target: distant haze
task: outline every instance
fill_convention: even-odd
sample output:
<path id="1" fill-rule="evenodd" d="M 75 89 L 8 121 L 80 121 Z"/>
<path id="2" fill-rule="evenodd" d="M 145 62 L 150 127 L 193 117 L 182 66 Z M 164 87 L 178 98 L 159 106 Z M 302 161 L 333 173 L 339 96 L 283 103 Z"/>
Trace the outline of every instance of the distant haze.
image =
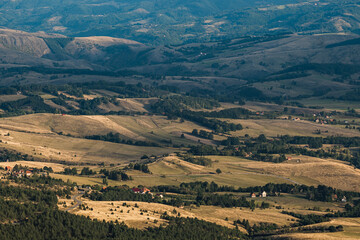
<path id="1" fill-rule="evenodd" d="M 139 0 L 66 0 L 62 1 L 54 0 L 9 0 L 0 2 L 0 26 L 30 32 L 43 31 L 47 33 L 56 33 L 74 37 L 107 36 L 134 40 L 142 43 L 154 45 L 165 44 L 176 44 L 234 38 L 239 36 L 273 34 L 286 32 L 307 33 L 321 33 L 358 32 L 359 26 L 359 6 L 356 0 L 343 1 L 331 0 L 269 0 L 265 1 L 231 0 L 200 0 L 196 1 L 188 0 L 155 0 L 151 1 Z"/>

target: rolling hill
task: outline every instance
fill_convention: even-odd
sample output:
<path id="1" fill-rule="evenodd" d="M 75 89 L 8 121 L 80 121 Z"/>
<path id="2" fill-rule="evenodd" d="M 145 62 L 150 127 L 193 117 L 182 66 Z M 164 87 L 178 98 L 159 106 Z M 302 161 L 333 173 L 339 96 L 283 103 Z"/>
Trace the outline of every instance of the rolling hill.
<path id="1" fill-rule="evenodd" d="M 0 52 L 4 55 L 0 59 L 0 67 L 1 85 L 7 85 L 25 83 L 49 83 L 80 82 L 98 80 L 117 81 L 121 80 L 174 86 L 189 93 L 193 90 L 207 94 L 240 95 L 249 100 L 280 99 L 297 99 L 315 97 L 340 98 L 344 100 L 355 99 L 353 91 L 359 83 L 360 69 L 360 46 L 358 42 L 359 36 L 355 34 L 318 34 L 313 35 L 285 34 L 238 38 L 226 41 L 209 42 L 201 44 L 189 44 L 153 47 L 131 40 L 107 37 L 68 37 L 56 34 L 29 33 L 7 29 L 0 29 Z"/>
<path id="2" fill-rule="evenodd" d="M 177 0 L 169 1 L 162 0 L 152 1 L 139 0 L 133 1 L 87 0 L 45 1 L 7 0 L 0 3 L 0 25 L 6 27 L 24 31 L 37 32 L 41 31 L 64 34 L 74 37 L 105 36 L 127 38 L 154 45 L 171 44 L 180 44 L 186 42 L 202 42 L 217 39 L 227 39 L 254 34 L 259 35 L 282 32 L 333 33 L 358 31 L 359 27 L 359 14 L 357 1 L 353 0 L 340 2 L 335 0 L 282 0 L 260 1 L 232 0 L 218 1 L 201 0 L 194 2 L 189 0 L 181 1 Z"/>

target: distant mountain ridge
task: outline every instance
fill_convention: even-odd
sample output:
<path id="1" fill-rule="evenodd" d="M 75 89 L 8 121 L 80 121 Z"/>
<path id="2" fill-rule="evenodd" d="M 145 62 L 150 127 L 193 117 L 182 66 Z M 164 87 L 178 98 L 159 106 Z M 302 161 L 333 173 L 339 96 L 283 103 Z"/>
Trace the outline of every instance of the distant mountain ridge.
<path id="1" fill-rule="evenodd" d="M 50 68 L 69 68 L 114 71 L 129 69 L 144 73 L 157 73 L 165 75 L 174 75 L 178 71 L 178 75 L 200 73 L 209 75 L 236 76 L 243 78 L 265 76 L 296 65 L 312 63 L 331 64 L 337 63 L 346 64 L 356 64 L 360 62 L 360 53 L 359 36 L 355 34 L 332 34 L 310 35 L 285 34 L 238 38 L 231 40 L 198 44 L 188 44 L 172 46 L 165 46 L 151 47 L 132 40 L 102 36 L 86 37 L 67 37 L 59 34 L 31 33 L 8 29 L 0 29 L 0 50 L 3 54 L 2 63 L 33 66 L 40 66 Z M 350 50 L 349 45 L 353 46 Z"/>
<path id="2" fill-rule="evenodd" d="M 0 2 L 0 26 L 31 32 L 44 31 L 48 33 L 62 34 L 73 37 L 105 36 L 130 39 L 150 45 L 179 44 L 197 42 L 217 41 L 223 39 L 229 39 L 251 35 L 277 34 L 286 32 L 311 34 L 318 33 L 342 33 L 359 32 L 360 26 L 360 7 L 357 0 L 338 1 L 334 0 L 261 0 L 257 1 L 239 0 L 200 0 L 196 1 L 188 0 L 155 0 L 151 1 L 139 0 L 125 0 L 121 1 L 105 0 L 50 0 L 46 1 L 38 0 L 31 1 L 25 0 L 5 0 Z"/>
<path id="3" fill-rule="evenodd" d="M 0 29 L 0 85 L 7 85 L 37 83 L 60 83 L 86 81 L 135 81 L 139 80 L 145 84 L 159 84 L 177 88 L 187 91 L 199 91 L 199 94 L 211 95 L 219 91 L 230 96 L 243 96 L 250 92 L 259 99 L 272 98 L 284 98 L 313 97 L 326 96 L 330 98 L 348 98 L 354 95 L 354 91 L 360 84 L 360 53 L 359 34 L 315 34 L 311 35 L 289 34 L 279 34 L 236 38 L 229 40 L 153 47 L 131 40 L 103 36 L 87 37 L 68 37 L 58 34 L 30 33 L 7 29 Z"/>

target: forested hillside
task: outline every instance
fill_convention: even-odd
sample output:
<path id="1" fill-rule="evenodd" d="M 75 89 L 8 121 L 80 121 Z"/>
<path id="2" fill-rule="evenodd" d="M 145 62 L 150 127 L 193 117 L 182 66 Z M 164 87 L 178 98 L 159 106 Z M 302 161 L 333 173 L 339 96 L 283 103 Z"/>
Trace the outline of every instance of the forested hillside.
<path id="1" fill-rule="evenodd" d="M 163 0 L 151 1 L 110 1 L 98 0 L 94 1 L 86 0 L 77 1 L 69 0 L 60 2 L 56 1 L 28 1 L 24 0 L 12 1 L 2 1 L 0 6 L 2 15 L 0 25 L 10 28 L 33 32 L 41 31 L 64 34 L 71 36 L 106 36 L 126 38 L 150 44 L 177 44 L 185 42 L 200 42 L 212 40 L 225 39 L 255 34 L 264 34 L 280 32 L 303 32 L 312 33 L 335 32 L 349 32 L 358 30 L 359 18 L 357 1 L 346 1 L 324 0 L 320 1 L 302 0 L 240 1 L 229 0 L 221 1 L 209 1 L 205 0 L 195 1 L 167 1 Z"/>

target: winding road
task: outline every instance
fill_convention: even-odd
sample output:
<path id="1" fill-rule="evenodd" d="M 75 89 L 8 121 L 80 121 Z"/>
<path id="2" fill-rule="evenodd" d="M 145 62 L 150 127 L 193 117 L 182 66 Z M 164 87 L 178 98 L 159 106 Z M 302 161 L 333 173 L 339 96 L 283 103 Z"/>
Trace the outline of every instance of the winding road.
<path id="1" fill-rule="evenodd" d="M 76 204 L 72 206 L 65 210 L 67 212 L 68 212 L 77 208 L 82 204 L 82 201 L 77 198 L 80 197 L 85 193 L 83 191 L 79 191 L 78 193 L 72 196 L 72 200 L 76 202 Z"/>

